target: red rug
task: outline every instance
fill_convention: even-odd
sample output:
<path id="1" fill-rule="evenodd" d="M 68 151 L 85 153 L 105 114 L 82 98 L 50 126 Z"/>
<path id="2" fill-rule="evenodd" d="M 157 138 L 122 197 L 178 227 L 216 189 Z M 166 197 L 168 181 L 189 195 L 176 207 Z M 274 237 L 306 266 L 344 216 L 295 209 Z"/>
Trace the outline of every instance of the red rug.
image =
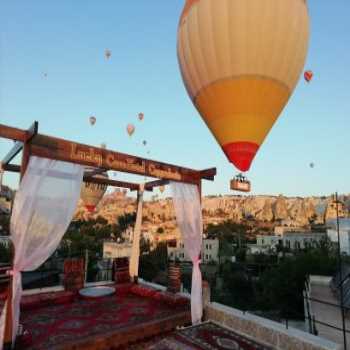
<path id="1" fill-rule="evenodd" d="M 21 312 L 21 322 L 25 328 L 31 332 L 33 343 L 25 349 L 39 350 L 50 349 L 55 345 L 76 342 L 92 335 L 103 334 L 120 329 L 140 324 L 147 321 L 159 319 L 173 315 L 178 311 L 182 312 L 185 307 L 177 307 L 176 310 L 172 307 L 155 299 L 136 296 L 134 295 L 128 295 L 122 298 L 114 296 L 107 297 L 94 300 L 88 299 L 77 300 L 72 303 L 64 305 L 55 305 Z"/>
<path id="2" fill-rule="evenodd" d="M 164 338 L 151 340 L 142 344 L 135 344 L 128 347 L 128 350 L 192 350 L 271 350 L 273 349 L 227 329 L 210 322 L 196 326 L 187 328 L 166 336 Z"/>

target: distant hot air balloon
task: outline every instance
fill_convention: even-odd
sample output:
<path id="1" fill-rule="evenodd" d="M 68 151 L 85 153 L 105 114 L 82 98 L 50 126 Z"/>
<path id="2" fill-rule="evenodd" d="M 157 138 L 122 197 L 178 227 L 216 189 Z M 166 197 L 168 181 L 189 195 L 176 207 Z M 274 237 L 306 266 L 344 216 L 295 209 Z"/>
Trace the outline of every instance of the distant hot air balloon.
<path id="1" fill-rule="evenodd" d="M 145 146 L 147 145 L 147 141 L 145 139 L 143 142 L 144 147 Z"/>
<path id="2" fill-rule="evenodd" d="M 112 53 L 111 54 L 111 50 L 107 49 L 105 51 L 105 56 L 108 61 L 109 59 L 110 58 Z"/>
<path id="3" fill-rule="evenodd" d="M 182 76 L 188 93 L 195 106 L 230 161 L 241 171 L 247 171 L 261 145 L 291 96 L 302 72 L 307 52 L 309 36 L 309 19 L 306 1 L 285 0 L 281 1 L 267 0 L 263 1 L 257 0 L 187 0 L 179 22 L 177 53 Z"/>
<path id="4" fill-rule="evenodd" d="M 89 119 L 90 124 L 93 126 L 96 122 L 96 117 L 94 116 L 90 116 Z"/>
<path id="5" fill-rule="evenodd" d="M 310 70 L 308 70 L 304 72 L 304 78 L 308 83 L 312 80 L 313 74 L 314 73 Z"/>
<path id="6" fill-rule="evenodd" d="M 48 77 L 47 76 L 47 73 L 43 73 L 44 78 Z"/>
<path id="7" fill-rule="evenodd" d="M 107 185 L 101 184 L 97 184 L 89 182 L 83 182 L 82 188 L 81 191 L 81 199 L 82 199 L 86 209 L 90 212 L 92 213 L 93 212 L 105 193 L 107 189 Z M 94 177 L 107 179 L 109 174 L 105 173 L 101 173 L 94 176 Z"/>
<path id="8" fill-rule="evenodd" d="M 310 164 L 310 168 L 314 168 L 314 163 L 312 161 Z"/>
<path id="9" fill-rule="evenodd" d="M 162 194 L 165 190 L 165 186 L 160 186 L 159 189 Z"/>
<path id="10" fill-rule="evenodd" d="M 138 118 L 141 122 L 144 118 L 144 114 L 143 113 L 139 113 L 138 116 Z"/>
<path id="11" fill-rule="evenodd" d="M 128 132 L 129 136 L 132 136 L 133 132 L 134 134 L 135 128 L 133 124 L 128 124 L 127 127 L 127 134 Z"/>

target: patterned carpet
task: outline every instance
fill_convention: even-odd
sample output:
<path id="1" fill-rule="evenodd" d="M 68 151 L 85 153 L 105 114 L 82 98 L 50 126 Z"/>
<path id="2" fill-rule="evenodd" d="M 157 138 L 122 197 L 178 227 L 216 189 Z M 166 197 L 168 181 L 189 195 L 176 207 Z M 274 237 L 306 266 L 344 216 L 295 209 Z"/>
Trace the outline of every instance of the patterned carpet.
<path id="1" fill-rule="evenodd" d="M 107 297 L 96 300 L 80 299 L 70 304 L 50 306 L 22 312 L 20 321 L 24 328 L 30 330 L 32 337 L 32 344 L 25 349 L 38 350 L 50 349 L 55 345 L 68 343 L 81 340 L 88 336 L 99 334 L 103 334 L 123 328 L 135 325 L 142 324 L 143 322 L 170 316 L 174 314 L 175 310 L 167 305 L 151 298 L 146 298 L 133 295 L 128 295 L 122 298 L 114 296 Z M 185 308 L 180 308 L 181 312 Z"/>
<path id="2" fill-rule="evenodd" d="M 272 348 L 262 345 L 238 334 L 228 329 L 219 326 L 213 323 L 209 322 L 200 325 L 183 329 L 171 334 L 169 334 L 161 338 L 157 338 L 141 344 L 140 343 L 129 346 L 127 350 L 211 350 L 272 350 Z"/>

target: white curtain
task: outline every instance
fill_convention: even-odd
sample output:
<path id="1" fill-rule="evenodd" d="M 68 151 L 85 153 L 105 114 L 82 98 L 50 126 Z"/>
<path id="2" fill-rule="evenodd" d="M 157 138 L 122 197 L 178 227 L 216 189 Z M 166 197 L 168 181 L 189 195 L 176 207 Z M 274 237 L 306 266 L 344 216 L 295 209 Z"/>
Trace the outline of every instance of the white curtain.
<path id="1" fill-rule="evenodd" d="M 139 267 L 140 245 L 140 241 L 142 222 L 143 199 L 144 184 L 141 184 L 138 193 L 138 201 L 136 221 L 135 223 L 133 237 L 133 241 L 131 254 L 129 267 L 129 271 L 130 275 L 133 279 L 138 276 Z"/>
<path id="2" fill-rule="evenodd" d="M 21 272 L 35 270 L 51 256 L 58 246 L 74 214 L 80 195 L 84 170 L 82 166 L 64 162 L 35 157 L 31 157 L 26 171 L 15 197 L 10 226 L 11 236 L 15 249 L 15 254 L 12 273 L 13 279 L 13 298 L 12 302 L 13 324 L 13 342 L 18 328 L 22 290 Z M 4 326 L 2 323 L 0 330 L 0 334 L 4 334 Z"/>
<path id="3" fill-rule="evenodd" d="M 203 311 L 202 300 L 202 279 L 200 267 L 200 256 L 202 245 L 202 240 L 203 226 L 201 205 L 199 193 L 197 186 L 195 185 L 173 182 L 171 182 L 171 186 L 173 197 L 174 206 L 177 222 L 182 235 L 185 251 L 190 258 L 193 264 L 192 276 L 191 299 L 191 307 L 192 323 L 197 325 L 201 320 Z"/>

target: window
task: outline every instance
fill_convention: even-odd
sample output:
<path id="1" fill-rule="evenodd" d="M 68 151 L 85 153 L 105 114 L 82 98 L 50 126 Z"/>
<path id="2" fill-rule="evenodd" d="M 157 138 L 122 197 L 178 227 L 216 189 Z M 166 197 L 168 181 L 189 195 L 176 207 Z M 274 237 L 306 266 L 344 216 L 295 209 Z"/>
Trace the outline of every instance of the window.
<path id="1" fill-rule="evenodd" d="M 209 249 L 211 250 L 212 249 L 212 245 L 210 243 L 209 245 Z"/>
<path id="2" fill-rule="evenodd" d="M 208 251 L 208 244 L 206 244 L 206 248 Z"/>
<path id="3" fill-rule="evenodd" d="M 173 257 L 173 252 L 170 252 L 170 257 Z"/>
<path id="4" fill-rule="evenodd" d="M 264 244 L 264 239 L 261 240 L 262 244 L 263 246 Z"/>
<path id="5" fill-rule="evenodd" d="M 206 260 L 208 260 L 208 254 L 206 254 Z"/>

